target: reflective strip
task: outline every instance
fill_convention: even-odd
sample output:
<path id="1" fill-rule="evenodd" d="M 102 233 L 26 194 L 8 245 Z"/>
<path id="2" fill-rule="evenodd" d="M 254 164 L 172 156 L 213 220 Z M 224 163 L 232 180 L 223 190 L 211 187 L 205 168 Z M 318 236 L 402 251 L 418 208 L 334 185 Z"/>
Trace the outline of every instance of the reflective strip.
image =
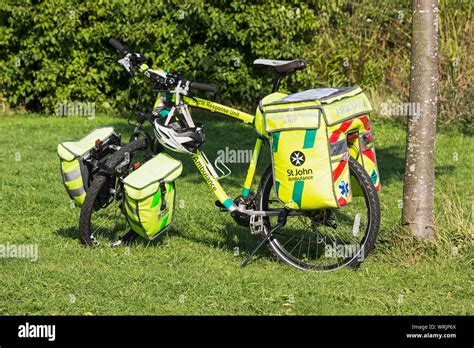
<path id="1" fill-rule="evenodd" d="M 63 172 L 65 180 L 69 182 L 70 181 L 72 181 L 81 177 L 81 173 L 80 169 L 75 170 L 70 172 L 64 173 Z"/>
<path id="2" fill-rule="evenodd" d="M 82 177 L 79 178 L 72 181 L 65 181 L 65 184 L 68 190 L 72 190 L 77 189 L 85 186 L 84 185 L 82 178 Z"/>
<path id="3" fill-rule="evenodd" d="M 347 152 L 347 146 L 346 141 L 344 138 L 343 140 L 333 143 L 330 144 L 330 157 L 342 154 Z"/>
<path id="4" fill-rule="evenodd" d="M 319 109 L 322 107 L 318 105 L 314 106 L 310 106 L 296 107 L 291 107 L 291 106 L 286 108 L 278 109 L 265 110 L 264 114 L 273 113 L 293 113 L 294 111 L 298 111 L 312 109 Z M 266 105 L 267 106 L 279 104 L 277 102 L 275 103 L 274 103 Z M 284 103 L 279 103 L 280 104 L 286 104 L 286 102 Z"/>
<path id="5" fill-rule="evenodd" d="M 130 203 L 129 203 L 127 198 L 126 197 L 125 202 L 126 204 L 128 209 L 137 217 L 138 217 L 138 213 L 136 209 L 132 207 Z"/>
<path id="6" fill-rule="evenodd" d="M 128 216 L 127 220 L 131 228 L 136 232 L 142 235 L 145 231 L 143 227 L 142 226 L 138 224 L 134 221 Z"/>
<path id="7" fill-rule="evenodd" d="M 71 189 L 68 189 L 68 193 L 72 196 L 81 196 L 81 195 L 86 193 L 85 189 L 83 188 L 85 187 L 80 187 L 80 188 L 69 190 Z"/>

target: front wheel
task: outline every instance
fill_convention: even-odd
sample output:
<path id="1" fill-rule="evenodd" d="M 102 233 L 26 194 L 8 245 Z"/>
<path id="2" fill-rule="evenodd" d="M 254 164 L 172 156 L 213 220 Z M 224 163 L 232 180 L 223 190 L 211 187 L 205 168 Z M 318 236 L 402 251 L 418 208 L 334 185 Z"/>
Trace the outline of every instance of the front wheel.
<path id="1" fill-rule="evenodd" d="M 369 176 L 361 165 L 355 159 L 349 158 L 349 165 L 351 180 L 358 183 L 362 192 L 362 196 L 354 196 L 351 203 L 339 209 L 324 209 L 308 211 L 304 211 L 304 215 L 288 216 L 286 225 L 274 233 L 268 244 L 270 251 L 280 260 L 302 270 L 331 271 L 346 266 L 355 267 L 359 265 L 373 248 L 380 225 L 380 209 L 378 196 L 374 186 Z M 270 166 L 266 171 L 262 178 L 256 199 L 256 210 L 281 209 L 285 206 L 278 200 L 273 185 L 273 174 Z M 277 217 L 263 217 L 264 224 L 263 237 L 265 237 L 277 223 Z"/>
<path id="2" fill-rule="evenodd" d="M 88 190 L 84 203 L 81 209 L 80 220 L 80 233 L 82 243 L 86 245 L 95 245 L 99 244 L 99 238 L 113 239 L 119 234 L 128 232 L 130 229 L 126 220 L 122 212 L 122 188 L 121 184 L 117 178 L 108 174 L 97 174 Z M 114 168 L 120 164 L 128 154 L 130 159 L 129 164 L 129 168 L 136 161 L 146 162 L 147 158 L 146 145 L 146 139 L 139 139 L 124 145 L 121 149 L 110 156 L 106 163 L 107 166 Z"/>

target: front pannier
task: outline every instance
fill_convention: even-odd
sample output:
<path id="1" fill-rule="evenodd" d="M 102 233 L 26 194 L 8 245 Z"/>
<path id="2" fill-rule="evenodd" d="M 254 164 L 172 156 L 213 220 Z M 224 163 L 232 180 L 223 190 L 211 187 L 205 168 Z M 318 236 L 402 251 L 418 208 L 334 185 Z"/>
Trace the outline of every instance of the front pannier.
<path id="1" fill-rule="evenodd" d="M 92 179 L 91 172 L 93 168 L 87 161 L 94 149 L 100 143 L 100 149 L 105 156 L 108 152 L 108 145 L 120 145 L 120 135 L 114 132 L 113 126 L 95 129 L 79 141 L 62 142 L 58 145 L 57 152 L 60 159 L 60 172 L 63 183 L 69 195 L 74 202 L 76 206 L 81 207 L 85 199 L 87 191 L 91 183 Z"/>
<path id="2" fill-rule="evenodd" d="M 145 238 L 149 239 L 153 239 L 162 234 L 174 219 L 175 187 L 174 180 L 182 173 L 182 166 L 181 162 L 164 153 L 160 153 L 133 172 L 124 179 L 124 212 L 128 222 L 133 231 Z"/>
<path id="3" fill-rule="evenodd" d="M 338 208 L 350 202 L 353 195 L 348 163 L 350 153 L 348 147 L 357 146 L 360 153 L 357 159 L 367 171 L 373 172 L 374 185 L 380 187 L 368 115 L 371 110 L 370 102 L 359 87 L 351 88 L 332 88 L 314 89 L 290 95 L 276 101 L 263 105 L 265 129 L 270 135 L 275 190 L 280 201 L 292 209 L 309 209 Z M 356 134 L 357 142 L 348 142 L 345 136 L 351 133 Z M 360 188 L 356 193 L 361 194 Z"/>

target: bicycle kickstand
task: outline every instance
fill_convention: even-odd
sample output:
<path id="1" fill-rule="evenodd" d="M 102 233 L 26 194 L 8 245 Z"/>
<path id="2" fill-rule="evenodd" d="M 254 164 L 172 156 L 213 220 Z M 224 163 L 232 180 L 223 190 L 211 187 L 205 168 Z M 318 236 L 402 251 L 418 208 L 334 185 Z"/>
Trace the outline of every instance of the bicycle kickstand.
<path id="1" fill-rule="evenodd" d="M 243 268 L 247 266 L 250 261 L 257 252 L 267 241 L 271 239 L 275 232 L 285 225 L 287 221 L 287 216 L 289 212 L 289 211 L 286 207 L 279 213 L 278 218 L 278 222 L 276 226 L 271 230 L 259 244 L 251 253 L 243 263 L 242 262 L 241 268 Z"/>

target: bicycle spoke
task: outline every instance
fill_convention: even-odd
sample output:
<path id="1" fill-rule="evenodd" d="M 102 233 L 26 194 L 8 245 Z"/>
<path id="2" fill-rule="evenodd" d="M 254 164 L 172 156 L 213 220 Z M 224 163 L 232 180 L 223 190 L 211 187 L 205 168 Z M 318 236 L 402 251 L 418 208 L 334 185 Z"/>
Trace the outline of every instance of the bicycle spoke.
<path id="1" fill-rule="evenodd" d="M 296 237 L 294 235 L 292 238 L 286 241 L 283 245 L 283 247 L 290 241 L 294 238 Z"/>
<path id="2" fill-rule="evenodd" d="M 302 241 L 304 237 L 303 235 L 297 244 L 296 244 L 290 252 L 290 255 L 291 253 Z"/>
<path id="3" fill-rule="evenodd" d="M 125 231 L 127 227 L 125 223 L 122 227 L 121 220 L 122 216 L 119 204 L 119 202 L 114 200 L 114 201 L 107 206 L 107 207 L 97 211 L 95 215 L 93 214 L 91 218 L 91 223 L 93 227 L 93 236 L 101 235 L 103 233 L 98 233 L 101 229 L 101 232 L 110 232 L 116 234 Z"/>
<path id="4" fill-rule="evenodd" d="M 304 212 L 304 214 L 287 216 L 287 224 L 273 234 L 275 235 L 270 242 L 271 247 L 278 250 L 278 255 L 283 255 L 295 264 L 318 268 L 333 267 L 344 264 L 353 259 L 355 254 L 353 250 L 359 246 L 367 232 L 368 206 L 367 200 L 363 197 L 354 197 L 352 203 L 340 209 L 324 209 Z M 283 209 L 283 203 L 272 198 L 264 209 L 279 210 Z M 267 219 L 270 223 L 266 230 L 269 231 L 277 225 L 277 217 L 273 216 Z"/>

